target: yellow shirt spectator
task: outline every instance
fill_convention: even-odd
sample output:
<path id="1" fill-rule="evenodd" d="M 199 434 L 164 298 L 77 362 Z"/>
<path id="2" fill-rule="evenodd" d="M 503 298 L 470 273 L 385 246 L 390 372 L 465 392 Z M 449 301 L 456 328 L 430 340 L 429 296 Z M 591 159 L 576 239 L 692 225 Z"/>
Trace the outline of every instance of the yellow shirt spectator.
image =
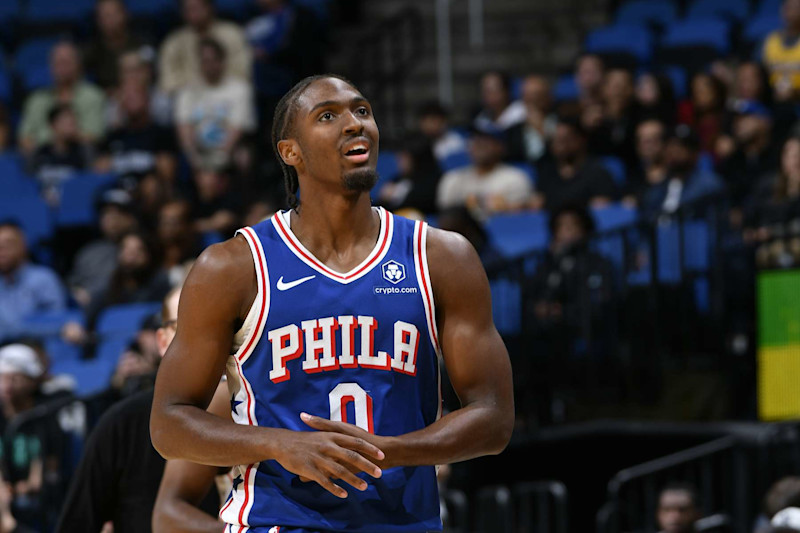
<path id="1" fill-rule="evenodd" d="M 771 33 L 765 41 L 763 51 L 763 61 L 769 71 L 771 85 L 777 89 L 783 86 L 790 87 L 796 91 L 800 90 L 800 37 L 788 38 L 784 31 L 778 30 Z"/>

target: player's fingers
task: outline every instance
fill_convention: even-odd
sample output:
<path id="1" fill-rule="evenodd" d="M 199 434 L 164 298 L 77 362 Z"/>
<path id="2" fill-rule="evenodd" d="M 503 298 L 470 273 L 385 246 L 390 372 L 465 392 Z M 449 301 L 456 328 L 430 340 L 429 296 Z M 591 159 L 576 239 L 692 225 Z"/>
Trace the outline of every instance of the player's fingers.
<path id="1" fill-rule="evenodd" d="M 311 480 L 313 479 L 300 475 L 298 476 L 298 477 L 301 482 L 306 483 L 314 480 Z"/>
<path id="2" fill-rule="evenodd" d="M 328 431 L 346 434 L 349 435 L 357 435 L 360 428 L 354 425 L 341 422 L 336 422 L 320 417 L 310 415 L 306 413 L 301 413 L 300 417 L 307 426 L 320 431 Z"/>
<path id="3" fill-rule="evenodd" d="M 327 477 L 325 473 L 321 473 L 318 477 L 314 479 L 318 484 L 335 496 L 343 499 L 347 497 L 347 492 L 343 488 L 332 482 L 330 478 Z"/>
<path id="4" fill-rule="evenodd" d="M 360 437 L 354 436 L 343 436 L 337 439 L 337 444 L 344 447 L 355 451 L 363 455 L 379 460 L 383 460 L 385 456 L 384 452 L 379 448 L 373 444 Z"/>
<path id="5" fill-rule="evenodd" d="M 338 461 L 338 463 L 348 468 L 352 467 L 358 469 L 358 471 L 364 472 L 376 478 L 381 477 L 382 473 L 381 469 L 358 452 L 347 448 L 340 448 L 333 454 Z"/>
<path id="6" fill-rule="evenodd" d="M 367 482 L 359 478 L 346 467 L 336 462 L 331 462 L 329 465 L 329 470 L 332 478 L 340 479 L 361 491 L 367 490 Z"/>

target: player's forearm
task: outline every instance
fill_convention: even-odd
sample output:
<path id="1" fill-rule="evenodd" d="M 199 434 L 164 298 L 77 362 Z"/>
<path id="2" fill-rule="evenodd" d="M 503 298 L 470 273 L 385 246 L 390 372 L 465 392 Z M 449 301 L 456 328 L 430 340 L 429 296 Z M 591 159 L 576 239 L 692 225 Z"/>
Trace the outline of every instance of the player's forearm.
<path id="1" fill-rule="evenodd" d="M 462 461 L 485 455 L 494 455 L 503 451 L 509 442 L 514 422 L 513 408 L 475 403 L 450 413 L 424 429 L 396 437 L 388 437 L 388 442 L 379 444 L 386 454 L 386 459 L 379 465 L 384 468 L 396 466 L 412 466 L 444 464 Z"/>
<path id="2" fill-rule="evenodd" d="M 151 416 L 151 440 L 156 450 L 166 459 L 182 459 L 201 464 L 216 466 L 225 466 L 251 464 L 274 458 L 279 434 L 284 430 L 236 424 L 232 421 L 223 419 L 195 406 L 187 405 L 173 405 L 160 408 L 156 405 Z"/>
<path id="3" fill-rule="evenodd" d="M 153 533 L 219 533 L 224 525 L 221 521 L 185 501 L 172 499 L 169 503 L 157 504 L 153 513 Z"/>

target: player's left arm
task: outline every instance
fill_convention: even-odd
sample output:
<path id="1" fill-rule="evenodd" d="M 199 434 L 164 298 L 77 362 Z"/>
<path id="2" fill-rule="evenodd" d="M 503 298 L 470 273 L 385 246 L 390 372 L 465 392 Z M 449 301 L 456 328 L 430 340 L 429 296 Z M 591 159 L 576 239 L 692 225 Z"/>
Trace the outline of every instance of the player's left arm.
<path id="1" fill-rule="evenodd" d="M 428 262 L 437 312 L 439 339 L 448 374 L 462 406 L 425 428 L 408 434 L 392 437 L 370 435 L 356 426 L 303 415 L 304 422 L 316 429 L 341 432 L 364 438 L 379 447 L 387 455 L 380 467 L 428 465 L 442 464 L 466 460 L 480 456 L 500 453 L 509 442 L 514 423 L 513 389 L 511 367 L 507 350 L 493 323 L 489 285 L 483 267 L 472 245 L 458 234 L 430 228 L 427 240 Z"/>

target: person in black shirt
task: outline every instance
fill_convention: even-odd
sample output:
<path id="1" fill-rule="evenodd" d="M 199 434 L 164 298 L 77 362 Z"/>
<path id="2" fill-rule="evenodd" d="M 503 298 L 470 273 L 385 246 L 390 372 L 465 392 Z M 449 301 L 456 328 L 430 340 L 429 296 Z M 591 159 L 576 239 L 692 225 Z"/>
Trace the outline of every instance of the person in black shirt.
<path id="1" fill-rule="evenodd" d="M 555 211 L 566 205 L 601 205 L 614 200 L 617 196 L 616 186 L 610 174 L 598 161 L 587 154 L 587 137 L 579 122 L 569 119 L 561 119 L 557 125 L 550 149 L 550 154 L 540 162 L 536 189 L 540 192 L 538 204 L 543 203 L 548 210 Z"/>
<path id="2" fill-rule="evenodd" d="M 153 391 L 147 390 L 133 395 L 115 405 L 103 415 L 88 440 L 78 469 L 73 479 L 56 529 L 56 533 L 99 533 L 107 522 L 112 522 L 114 533 L 146 533 L 151 531 L 151 517 L 165 462 L 150 443 L 149 423 Z M 163 354 L 174 336 L 180 291 L 176 289 L 170 292 L 164 300 L 162 312 L 162 326 L 158 332 L 159 351 Z M 202 509 L 214 516 L 219 509 L 219 495 L 211 490 L 203 501 Z"/>

